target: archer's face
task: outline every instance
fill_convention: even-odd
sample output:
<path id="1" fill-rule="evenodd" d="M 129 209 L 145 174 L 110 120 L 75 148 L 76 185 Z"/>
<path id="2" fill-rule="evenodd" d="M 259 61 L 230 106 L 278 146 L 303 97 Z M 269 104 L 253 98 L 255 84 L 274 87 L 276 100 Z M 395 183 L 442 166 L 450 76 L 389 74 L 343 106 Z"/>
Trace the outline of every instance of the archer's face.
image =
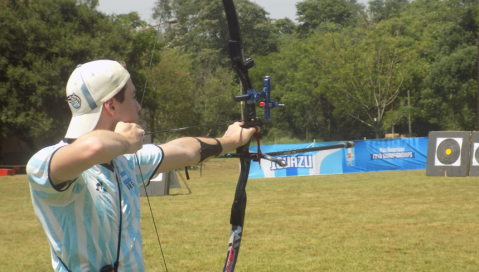
<path id="1" fill-rule="evenodd" d="M 123 102 L 115 101 L 117 102 L 116 106 L 118 110 L 118 121 L 121 121 L 129 123 L 138 123 L 139 119 L 139 112 L 141 107 L 136 98 L 136 89 L 130 78 L 126 84 L 125 98 Z"/>

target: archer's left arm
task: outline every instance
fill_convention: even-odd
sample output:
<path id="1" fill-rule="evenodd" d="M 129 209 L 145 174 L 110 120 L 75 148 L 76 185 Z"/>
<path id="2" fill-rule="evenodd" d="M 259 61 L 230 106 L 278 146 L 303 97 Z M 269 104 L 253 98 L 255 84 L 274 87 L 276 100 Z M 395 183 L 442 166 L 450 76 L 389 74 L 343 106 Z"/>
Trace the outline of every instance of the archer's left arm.
<path id="1" fill-rule="evenodd" d="M 200 162 L 232 151 L 239 147 L 244 145 L 248 142 L 255 132 L 256 128 L 241 128 L 241 123 L 237 122 L 228 127 L 228 129 L 222 138 L 206 138 L 200 137 L 196 138 L 192 137 L 187 137 L 176 139 L 164 144 L 158 146 L 162 147 L 164 159 L 157 171 L 157 173 L 165 172 L 182 167 L 196 164 Z"/>

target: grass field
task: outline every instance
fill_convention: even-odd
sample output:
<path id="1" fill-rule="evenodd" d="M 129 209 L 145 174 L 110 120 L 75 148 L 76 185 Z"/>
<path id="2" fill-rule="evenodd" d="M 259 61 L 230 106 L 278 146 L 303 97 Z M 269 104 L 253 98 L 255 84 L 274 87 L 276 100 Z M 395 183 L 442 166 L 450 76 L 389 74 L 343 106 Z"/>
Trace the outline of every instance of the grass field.
<path id="1" fill-rule="evenodd" d="M 287 178 L 253 179 L 248 182 L 248 201 L 244 234 L 236 271 L 479 271 L 479 178 L 452 178 L 426 177 L 425 170 L 417 171 L 399 171 Z M 204 165 L 203 176 L 199 178 L 199 171 L 190 171 L 191 179 L 188 183 L 193 193 L 188 195 L 186 189 L 175 189 L 170 196 L 150 197 L 164 253 L 169 271 L 221 271 L 226 257 L 230 229 L 229 215 L 238 175 L 238 162 L 234 160 L 214 160 Z M 26 175 L 0 178 L 0 271 L 51 271 L 51 260 L 47 241 L 33 212 Z M 165 271 L 146 199 L 142 199 L 142 226 L 146 271 Z"/>

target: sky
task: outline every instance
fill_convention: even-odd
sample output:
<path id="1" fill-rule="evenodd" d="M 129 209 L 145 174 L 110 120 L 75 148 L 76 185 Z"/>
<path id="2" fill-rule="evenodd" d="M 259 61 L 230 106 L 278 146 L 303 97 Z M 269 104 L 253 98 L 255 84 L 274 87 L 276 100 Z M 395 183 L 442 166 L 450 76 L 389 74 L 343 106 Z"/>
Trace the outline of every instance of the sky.
<path id="1" fill-rule="evenodd" d="M 137 11 L 142 19 L 152 24 L 154 23 L 151 18 L 152 10 L 156 0 L 100 0 L 98 10 L 99 10 L 107 14 L 122 14 Z M 296 22 L 296 3 L 303 1 L 291 0 L 250 0 L 254 2 L 265 9 L 270 14 L 270 18 L 275 19 L 281 19 L 287 17 Z M 366 4 L 369 0 L 359 0 L 356 2 Z"/>

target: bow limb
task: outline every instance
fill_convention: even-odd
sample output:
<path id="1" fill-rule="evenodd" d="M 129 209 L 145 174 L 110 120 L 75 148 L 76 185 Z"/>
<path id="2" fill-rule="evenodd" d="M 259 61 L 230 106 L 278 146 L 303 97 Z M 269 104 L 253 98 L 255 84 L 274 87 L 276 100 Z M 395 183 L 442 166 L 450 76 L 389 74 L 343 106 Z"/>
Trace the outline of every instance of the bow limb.
<path id="1" fill-rule="evenodd" d="M 229 247 L 223 271 L 233 272 L 237 261 L 243 230 L 247 198 L 246 192 L 246 188 L 251 162 L 251 158 L 249 158 L 249 150 L 250 140 L 247 144 L 237 149 L 236 153 L 240 156 L 240 174 L 236 189 L 234 201 L 232 205 L 230 220 L 232 227 L 229 243 Z M 229 38 L 230 57 L 232 61 L 232 66 L 241 81 L 242 91 L 242 95 L 248 94 L 249 90 L 252 90 L 252 85 L 248 74 L 248 70 L 253 64 L 252 60 L 245 60 L 238 18 L 233 0 L 223 0 L 229 31 L 230 40 Z M 255 103 L 244 103 L 244 108 L 242 112 L 242 120 L 244 120 L 244 127 L 251 127 L 256 125 L 258 121 L 256 114 Z"/>

